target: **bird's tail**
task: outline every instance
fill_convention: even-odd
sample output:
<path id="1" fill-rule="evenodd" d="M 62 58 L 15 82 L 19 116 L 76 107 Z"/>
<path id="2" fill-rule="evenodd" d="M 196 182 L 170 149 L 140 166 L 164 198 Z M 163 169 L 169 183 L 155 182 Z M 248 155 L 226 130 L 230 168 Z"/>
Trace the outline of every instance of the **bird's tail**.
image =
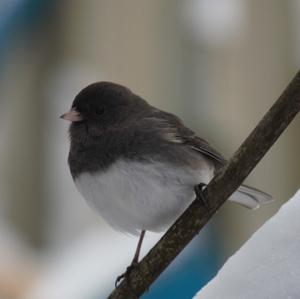
<path id="1" fill-rule="evenodd" d="M 233 193 L 229 199 L 229 200 L 240 204 L 246 207 L 251 209 L 255 209 L 259 208 L 261 204 L 269 203 L 269 202 L 274 200 L 270 195 L 254 188 L 245 185 L 241 185 L 236 192 Z"/>

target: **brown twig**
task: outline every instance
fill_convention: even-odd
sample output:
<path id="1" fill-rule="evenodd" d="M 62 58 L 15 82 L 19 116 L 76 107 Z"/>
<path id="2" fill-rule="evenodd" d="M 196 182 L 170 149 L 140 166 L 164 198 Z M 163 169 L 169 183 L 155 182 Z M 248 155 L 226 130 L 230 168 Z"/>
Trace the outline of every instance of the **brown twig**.
<path id="1" fill-rule="evenodd" d="M 208 208 L 201 205 L 198 201 L 194 201 L 159 241 L 149 252 L 138 265 L 130 274 L 110 295 L 107 299 L 135 299 L 140 297 L 151 285 L 164 270 L 204 226 L 226 200 L 241 184 L 251 171 L 262 158 L 297 114 L 300 109 L 300 70 L 279 98 L 240 147 L 228 163 L 215 177 L 206 188 L 206 199 L 209 204 Z"/>

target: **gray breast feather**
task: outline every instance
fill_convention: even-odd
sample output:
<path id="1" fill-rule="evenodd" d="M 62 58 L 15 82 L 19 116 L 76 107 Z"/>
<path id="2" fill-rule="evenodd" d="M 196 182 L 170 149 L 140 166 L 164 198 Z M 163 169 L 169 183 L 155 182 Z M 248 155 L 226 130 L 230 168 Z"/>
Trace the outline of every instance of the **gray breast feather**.
<path id="1" fill-rule="evenodd" d="M 213 175 L 213 167 L 207 163 L 203 163 L 202 168 L 197 170 L 160 163 L 142 163 L 133 161 L 119 160 L 104 172 L 94 173 L 95 174 L 84 173 L 74 180 L 79 191 L 91 206 L 96 209 L 109 224 L 118 230 L 133 234 L 137 234 L 141 230 L 161 231 L 167 228 L 185 209 L 190 204 L 194 197 L 194 192 L 193 187 L 199 182 L 203 182 L 208 183 Z"/>

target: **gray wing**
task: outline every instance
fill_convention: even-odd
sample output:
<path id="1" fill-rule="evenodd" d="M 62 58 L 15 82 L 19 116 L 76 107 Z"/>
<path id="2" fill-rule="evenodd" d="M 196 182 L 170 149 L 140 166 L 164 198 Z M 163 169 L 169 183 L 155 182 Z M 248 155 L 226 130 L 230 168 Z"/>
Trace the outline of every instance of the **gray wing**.
<path id="1" fill-rule="evenodd" d="M 222 155 L 216 150 L 206 141 L 198 136 L 190 129 L 186 127 L 180 119 L 176 116 L 172 114 L 156 109 L 155 109 L 151 117 L 152 120 L 156 119 L 162 129 L 163 138 L 171 142 L 183 144 L 187 146 L 191 149 L 204 155 L 208 158 L 212 160 L 217 166 L 222 166 L 226 164 L 226 161 Z"/>
<path id="2" fill-rule="evenodd" d="M 186 127 L 184 125 L 179 118 L 174 115 L 158 110 L 157 110 L 152 117 L 159 120 L 161 128 L 163 128 L 163 138 L 171 142 L 183 144 L 188 146 L 193 150 L 202 154 L 213 161 L 216 167 L 216 168 L 221 167 L 227 163 L 223 156 L 211 146 L 203 139 L 197 136 L 193 131 Z M 261 204 L 268 203 L 274 199 L 268 194 L 254 188 L 245 185 L 241 185 L 238 189 L 229 199 L 230 200 L 238 203 L 248 208 L 253 209 L 257 209 Z"/>
<path id="3" fill-rule="evenodd" d="M 211 146 L 208 142 L 194 134 L 186 137 L 183 143 L 187 145 L 192 149 L 203 154 L 214 161 L 214 162 L 220 166 L 226 165 L 226 161 L 220 153 Z"/>

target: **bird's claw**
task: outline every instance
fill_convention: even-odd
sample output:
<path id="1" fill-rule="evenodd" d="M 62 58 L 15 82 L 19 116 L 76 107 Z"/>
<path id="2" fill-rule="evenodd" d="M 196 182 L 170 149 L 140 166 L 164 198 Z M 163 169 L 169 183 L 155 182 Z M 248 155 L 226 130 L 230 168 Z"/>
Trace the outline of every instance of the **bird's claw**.
<path id="1" fill-rule="evenodd" d="M 200 183 L 194 187 L 194 189 L 196 196 L 196 200 L 198 200 L 202 203 L 204 207 L 208 208 L 209 207 L 208 204 L 206 197 L 206 186 L 208 186 L 204 183 Z"/>
<path id="2" fill-rule="evenodd" d="M 129 279 L 129 276 L 133 269 L 137 267 L 138 263 L 137 262 L 133 262 L 130 266 L 128 266 L 125 272 L 117 277 L 115 283 L 115 287 L 118 287 L 120 281 L 124 279 Z"/>

